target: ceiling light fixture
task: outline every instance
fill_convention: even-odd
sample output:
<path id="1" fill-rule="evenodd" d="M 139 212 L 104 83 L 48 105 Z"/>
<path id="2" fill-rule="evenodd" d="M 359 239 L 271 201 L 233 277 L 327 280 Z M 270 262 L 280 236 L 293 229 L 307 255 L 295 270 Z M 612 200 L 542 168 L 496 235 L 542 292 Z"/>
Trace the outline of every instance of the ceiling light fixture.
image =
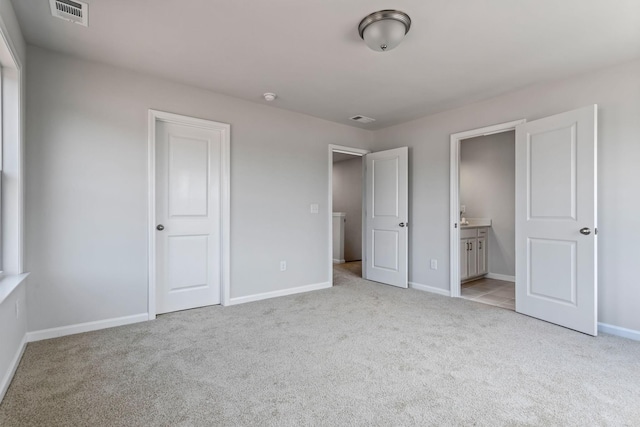
<path id="1" fill-rule="evenodd" d="M 397 46 L 408 32 L 411 26 L 411 19 L 406 13 L 395 10 L 382 10 L 370 14 L 363 19 L 358 26 L 359 35 L 364 40 L 368 47 L 375 51 L 383 52 L 391 50 Z"/>
<path id="2" fill-rule="evenodd" d="M 264 93 L 263 96 L 266 101 L 270 102 L 275 100 L 277 96 L 275 93 Z"/>

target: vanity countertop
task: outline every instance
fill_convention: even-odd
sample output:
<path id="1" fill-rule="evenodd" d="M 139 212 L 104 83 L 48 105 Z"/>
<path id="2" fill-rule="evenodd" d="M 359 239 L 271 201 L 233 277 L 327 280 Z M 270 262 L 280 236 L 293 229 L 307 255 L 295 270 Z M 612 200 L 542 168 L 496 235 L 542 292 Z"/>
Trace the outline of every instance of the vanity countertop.
<path id="1" fill-rule="evenodd" d="M 491 227 L 492 223 L 491 219 L 485 218 L 468 218 L 466 223 L 460 223 L 460 228 L 463 229 L 480 228 L 487 227 Z"/>

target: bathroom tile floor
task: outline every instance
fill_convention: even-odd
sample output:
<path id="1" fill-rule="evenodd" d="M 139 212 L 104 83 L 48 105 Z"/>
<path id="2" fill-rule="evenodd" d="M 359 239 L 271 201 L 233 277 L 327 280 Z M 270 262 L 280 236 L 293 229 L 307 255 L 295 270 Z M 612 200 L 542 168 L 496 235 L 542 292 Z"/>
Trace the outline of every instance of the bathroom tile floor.
<path id="1" fill-rule="evenodd" d="M 511 282 L 484 278 L 483 278 L 461 284 L 461 297 L 467 299 L 515 311 L 515 284 Z"/>

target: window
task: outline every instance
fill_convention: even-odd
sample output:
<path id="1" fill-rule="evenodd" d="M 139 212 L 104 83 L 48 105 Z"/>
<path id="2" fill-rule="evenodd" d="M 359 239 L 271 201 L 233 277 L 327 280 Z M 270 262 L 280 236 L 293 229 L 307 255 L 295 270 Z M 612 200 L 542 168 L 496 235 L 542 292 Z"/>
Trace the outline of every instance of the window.
<path id="1" fill-rule="evenodd" d="M 22 165 L 23 148 L 21 127 L 21 67 L 20 62 L 11 45 L 6 28 L 0 20 L 0 174 L 0 271 L 6 276 L 17 275 L 23 272 L 22 258 L 23 226 L 23 186 Z"/>

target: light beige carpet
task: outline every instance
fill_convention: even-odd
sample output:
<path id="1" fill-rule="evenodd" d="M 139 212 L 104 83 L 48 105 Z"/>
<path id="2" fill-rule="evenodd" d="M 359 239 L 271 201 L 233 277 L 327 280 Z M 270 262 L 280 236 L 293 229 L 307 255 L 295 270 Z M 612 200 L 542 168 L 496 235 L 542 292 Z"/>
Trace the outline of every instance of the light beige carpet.
<path id="1" fill-rule="evenodd" d="M 335 272 L 335 288 L 225 308 L 217 306 L 160 316 L 156 321 L 29 344 L 9 391 L 0 407 L 0 426 L 128 426 L 251 425 L 293 426 L 308 425 L 576 425 L 640 425 L 640 343 L 605 335 L 593 338 L 499 308 L 461 299 L 452 299 L 418 291 L 398 289 L 361 280 L 354 273 L 359 265 L 346 265 Z"/>

